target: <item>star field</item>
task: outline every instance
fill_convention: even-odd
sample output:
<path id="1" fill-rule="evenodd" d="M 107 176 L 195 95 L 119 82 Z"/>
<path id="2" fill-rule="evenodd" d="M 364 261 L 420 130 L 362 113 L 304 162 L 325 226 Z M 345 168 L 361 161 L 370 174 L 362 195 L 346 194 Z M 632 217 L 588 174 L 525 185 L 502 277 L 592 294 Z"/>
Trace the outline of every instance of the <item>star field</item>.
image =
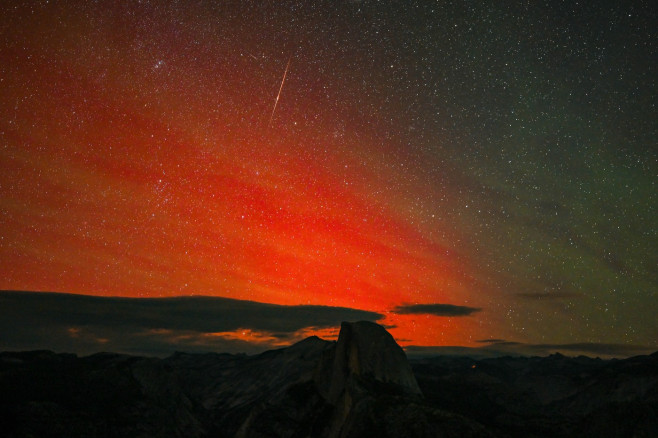
<path id="1" fill-rule="evenodd" d="M 475 2 L 384 2 L 360 1 L 203 2 L 10 2 L 0 8 L 0 289 L 66 292 L 90 295 L 137 297 L 206 295 L 284 305 L 340 306 L 380 313 L 402 345 L 474 345 L 482 338 L 553 344 L 576 342 L 612 343 L 658 347 L 658 278 L 656 104 L 657 14 L 649 2 L 518 2 L 488 5 Z"/>

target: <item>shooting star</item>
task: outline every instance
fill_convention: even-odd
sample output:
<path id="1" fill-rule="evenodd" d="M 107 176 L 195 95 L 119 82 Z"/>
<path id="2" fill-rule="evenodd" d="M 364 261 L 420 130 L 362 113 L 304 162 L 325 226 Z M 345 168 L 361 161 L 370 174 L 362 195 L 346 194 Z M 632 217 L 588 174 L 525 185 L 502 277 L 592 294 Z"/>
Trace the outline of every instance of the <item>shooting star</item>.
<path id="1" fill-rule="evenodd" d="M 275 111 L 281 94 L 282 90 L 290 64 L 291 60 L 291 57 L 290 57 L 286 66 L 278 94 L 277 95 L 273 109 L 268 125 L 268 127 L 270 127 L 272 122 Z"/>

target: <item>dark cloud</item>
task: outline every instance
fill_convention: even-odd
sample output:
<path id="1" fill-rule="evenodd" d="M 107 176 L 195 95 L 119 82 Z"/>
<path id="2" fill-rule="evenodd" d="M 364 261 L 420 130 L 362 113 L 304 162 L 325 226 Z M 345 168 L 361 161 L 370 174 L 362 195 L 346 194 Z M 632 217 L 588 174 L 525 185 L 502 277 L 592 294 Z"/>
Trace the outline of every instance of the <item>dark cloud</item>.
<path id="1" fill-rule="evenodd" d="M 478 340 L 475 342 L 480 343 L 494 345 L 519 345 L 519 343 L 517 342 L 508 341 L 501 339 L 485 339 L 481 340 Z"/>
<path id="2" fill-rule="evenodd" d="M 538 293 L 522 292 L 520 293 L 516 293 L 513 295 L 523 299 L 532 300 L 554 300 L 576 298 L 581 297 L 581 295 L 577 293 L 565 292 L 544 292 Z"/>
<path id="3" fill-rule="evenodd" d="M 250 352 L 261 351 L 305 335 L 305 331 L 338 327 L 342 321 L 370 320 L 376 321 L 382 318 L 381 314 L 349 308 L 305 305 L 286 306 L 215 297 L 132 298 L 100 297 L 54 293 L 20 292 L 0 292 L 0 350 L 48 349 L 81 353 L 109 351 L 143 354 L 165 355 L 177 351 L 207 351 Z M 232 336 L 233 332 L 244 333 L 242 337 Z"/>
<path id="4" fill-rule="evenodd" d="M 437 316 L 457 317 L 458 316 L 467 316 L 482 310 L 481 308 L 476 308 L 472 307 L 447 304 L 416 304 L 414 305 L 405 305 L 396 307 L 392 312 L 399 314 L 429 314 Z"/>

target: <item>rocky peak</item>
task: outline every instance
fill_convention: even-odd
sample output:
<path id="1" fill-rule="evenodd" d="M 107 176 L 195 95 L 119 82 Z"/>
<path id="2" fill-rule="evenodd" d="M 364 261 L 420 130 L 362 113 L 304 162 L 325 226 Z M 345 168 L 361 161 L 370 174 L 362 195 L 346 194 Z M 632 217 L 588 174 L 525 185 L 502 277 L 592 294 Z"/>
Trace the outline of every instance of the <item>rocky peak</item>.
<path id="1" fill-rule="evenodd" d="M 284 350 L 290 354 L 294 354 L 313 355 L 320 352 L 324 349 L 333 344 L 332 342 L 324 340 L 316 336 L 311 336 L 290 346 Z"/>
<path id="2" fill-rule="evenodd" d="M 404 352 L 391 335 L 381 326 L 371 322 L 362 321 L 353 323 L 343 321 L 335 349 L 324 361 L 320 389 L 331 402 L 336 401 L 345 390 L 346 386 L 350 386 L 355 381 L 371 381 L 387 384 L 405 394 L 422 395 Z"/>

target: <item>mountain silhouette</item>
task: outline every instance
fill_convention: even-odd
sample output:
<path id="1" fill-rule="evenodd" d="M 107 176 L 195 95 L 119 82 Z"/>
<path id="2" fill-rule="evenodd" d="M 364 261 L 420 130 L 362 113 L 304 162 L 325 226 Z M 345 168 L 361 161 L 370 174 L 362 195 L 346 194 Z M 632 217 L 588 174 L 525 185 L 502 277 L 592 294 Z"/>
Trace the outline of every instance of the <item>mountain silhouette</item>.
<path id="1" fill-rule="evenodd" d="M 504 358 L 476 360 L 465 357 L 435 357 L 410 361 L 385 328 L 370 322 L 343 323 L 336 343 L 311 337 L 289 347 L 252 356 L 214 353 L 200 354 L 177 353 L 164 359 L 105 353 L 83 357 L 42 351 L 0 353 L 0 422 L 5 437 L 281 437 L 351 438 L 364 437 L 451 437 L 592 436 L 609 437 L 654 436 L 658 428 L 658 353 L 624 360 L 606 360 L 556 355 L 543 358 Z"/>

